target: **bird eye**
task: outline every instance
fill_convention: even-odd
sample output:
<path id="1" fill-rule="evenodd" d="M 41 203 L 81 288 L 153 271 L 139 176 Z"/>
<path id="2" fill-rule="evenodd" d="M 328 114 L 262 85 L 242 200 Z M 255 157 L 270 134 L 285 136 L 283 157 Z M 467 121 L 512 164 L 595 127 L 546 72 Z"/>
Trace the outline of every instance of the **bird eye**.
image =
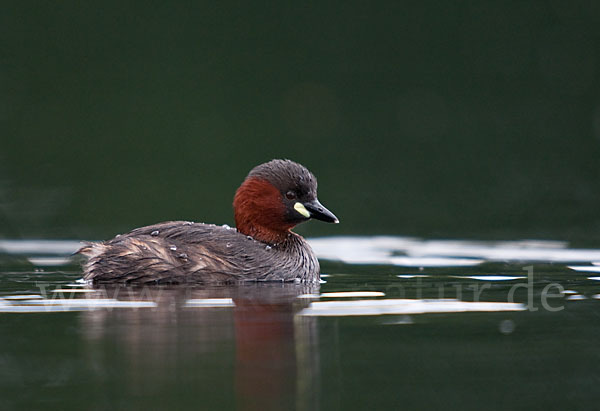
<path id="1" fill-rule="evenodd" d="M 292 200 L 296 198 L 296 194 L 292 191 L 288 191 L 286 194 L 286 198 L 290 200 Z"/>

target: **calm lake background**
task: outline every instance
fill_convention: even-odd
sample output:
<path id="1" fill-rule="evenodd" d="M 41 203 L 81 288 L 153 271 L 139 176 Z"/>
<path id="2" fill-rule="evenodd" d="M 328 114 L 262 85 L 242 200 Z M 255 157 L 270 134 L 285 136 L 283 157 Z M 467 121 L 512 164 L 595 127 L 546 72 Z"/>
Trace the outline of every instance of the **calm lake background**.
<path id="1" fill-rule="evenodd" d="M 339 228 L 315 224 L 301 228 L 304 234 L 396 234 L 425 236 L 494 238 L 541 237 L 599 243 L 600 66 L 600 7 L 589 1 L 566 5 L 561 2 L 464 2 L 424 1 L 368 5 L 360 2 L 285 4 L 175 2 L 160 4 L 105 2 L 101 4 L 6 2 L 2 13 L 0 118 L 2 131 L 0 205 L 4 237 L 103 238 L 137 226 L 171 218 L 233 223 L 230 204 L 235 190 L 251 167 L 275 157 L 291 158 L 308 166 L 319 178 L 322 200 L 341 216 Z"/>
<path id="2" fill-rule="evenodd" d="M 198 290 L 183 296 L 172 290 L 163 296 L 131 294 L 129 300 L 156 302 L 156 310 L 96 310 L 61 313 L 0 314 L 0 409 L 44 407 L 104 409 L 146 406 L 300 409 L 401 408 L 523 408 L 553 404 L 597 406 L 598 359 L 597 280 L 566 268 L 568 264 L 593 265 L 600 242 L 600 5 L 585 1 L 472 2 L 439 1 L 275 3 L 209 2 L 3 2 L 0 23 L 0 236 L 0 296 L 40 293 L 40 281 L 55 289 L 72 284 L 81 274 L 76 264 L 36 262 L 38 257 L 67 257 L 74 243 L 62 248 L 57 240 L 101 240 L 142 225 L 173 219 L 233 225 L 231 203 L 235 190 L 252 167 L 273 158 L 290 158 L 307 166 L 319 179 L 319 199 L 342 220 L 338 226 L 312 222 L 296 228 L 305 237 L 347 236 L 358 251 L 373 234 L 404 238 L 476 240 L 494 252 L 439 248 L 419 256 L 482 259 L 477 263 L 451 268 L 439 263 L 394 260 L 415 250 L 396 245 L 373 249 L 362 263 L 322 252 L 325 281 L 320 290 Z M 563 285 L 566 310 L 447 314 L 393 317 L 389 322 L 403 327 L 384 326 L 385 316 L 318 318 L 299 314 L 307 307 L 297 295 L 344 291 L 377 291 L 390 298 L 476 300 L 475 296 L 456 295 L 457 284 L 471 287 L 476 275 L 528 276 L 524 267 L 533 264 L 537 276 L 533 284 L 537 306 L 547 284 Z M 249 310 L 190 312 L 187 301 L 210 298 L 232 299 L 236 307 L 259 306 Z M 255 315 L 267 325 L 276 357 L 259 357 L 261 328 L 249 320 Z M 491 287 L 480 300 L 505 303 L 511 286 L 524 279 L 505 279 L 509 285 Z M 566 250 L 577 248 L 589 251 L 557 260 L 539 250 Z M 49 249 L 29 249 L 17 240 L 49 239 Z M 511 250 L 535 249 L 525 258 L 488 241 L 507 241 Z M 527 305 L 528 293 L 522 288 L 514 301 Z M 252 402 L 275 382 L 266 401 Z M 279 364 L 275 371 L 256 364 Z M 524 239 L 555 242 L 514 243 Z"/>

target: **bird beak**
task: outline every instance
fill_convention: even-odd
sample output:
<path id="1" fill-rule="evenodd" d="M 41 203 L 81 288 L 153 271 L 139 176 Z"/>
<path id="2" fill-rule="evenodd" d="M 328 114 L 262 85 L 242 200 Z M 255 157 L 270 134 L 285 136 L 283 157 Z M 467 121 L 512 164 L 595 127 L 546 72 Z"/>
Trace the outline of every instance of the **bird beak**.
<path id="1" fill-rule="evenodd" d="M 333 223 L 339 223 L 338 219 L 332 212 L 327 209 L 316 199 L 315 200 L 301 204 L 309 214 L 308 218 L 312 218 L 326 222 Z"/>

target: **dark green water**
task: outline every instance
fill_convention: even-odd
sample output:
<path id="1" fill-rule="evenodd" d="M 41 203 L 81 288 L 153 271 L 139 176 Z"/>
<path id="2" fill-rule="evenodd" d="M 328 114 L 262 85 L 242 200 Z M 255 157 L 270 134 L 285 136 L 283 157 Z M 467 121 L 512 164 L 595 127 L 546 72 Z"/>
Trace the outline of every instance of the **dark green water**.
<path id="1" fill-rule="evenodd" d="M 600 250 L 576 250 L 551 242 L 517 243 L 424 242 L 414 239 L 349 238 L 313 240 L 316 251 L 332 258 L 337 246 L 338 259 L 372 259 L 370 266 L 323 259 L 324 283 L 319 286 L 271 283 L 215 287 L 144 287 L 92 288 L 76 282 L 81 274 L 77 265 L 43 266 L 65 255 L 64 250 L 77 244 L 68 243 L 49 257 L 51 242 L 26 249 L 20 242 L 2 244 L 14 254 L 3 257 L 0 278 L 0 406 L 1 410 L 26 409 L 274 409 L 324 410 L 375 409 L 467 409 L 596 408 L 600 360 L 597 344 L 600 334 L 600 267 L 583 262 L 598 258 Z M 554 260 L 571 259 L 577 271 L 567 268 L 567 262 L 518 261 L 524 251 L 532 257 L 552 254 Z M 482 254 L 502 255 L 503 261 L 478 259 Z M 342 251 L 354 245 L 366 251 L 362 255 Z M 386 256 L 398 259 L 395 265 L 376 263 Z M 331 293 L 368 292 L 360 295 Z"/>
<path id="2" fill-rule="evenodd" d="M 558 1 L 494 2 L 403 1 L 284 4 L 178 2 L 159 4 L 110 1 L 94 4 L 6 1 L 0 17 L 0 162 L 0 238 L 106 238 L 135 227 L 168 220 L 190 220 L 232 225 L 231 201 L 235 190 L 252 167 L 274 158 L 290 158 L 307 166 L 319 179 L 321 200 L 343 221 L 338 228 L 315 224 L 302 229 L 306 235 L 417 235 L 423 237 L 496 239 L 547 238 L 600 246 L 600 170 L 597 160 L 600 156 L 600 6 L 584 0 L 575 6 Z"/>

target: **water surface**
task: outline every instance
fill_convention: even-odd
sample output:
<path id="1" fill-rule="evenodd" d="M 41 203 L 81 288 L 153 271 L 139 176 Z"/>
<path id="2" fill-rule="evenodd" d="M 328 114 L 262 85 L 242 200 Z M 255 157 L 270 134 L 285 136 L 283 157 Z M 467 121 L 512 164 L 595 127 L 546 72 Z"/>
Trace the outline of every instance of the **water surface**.
<path id="1" fill-rule="evenodd" d="M 488 242 L 427 240 L 399 237 L 337 237 L 310 240 L 322 262 L 322 285 L 256 283 L 236 286 L 186 287 L 94 287 L 78 282 L 82 271 L 68 258 L 79 243 L 64 241 L 0 241 L 0 410 L 36 408 L 81 409 L 179 408 L 184 409 L 412 409 L 437 408 L 456 409 L 595 408 L 598 402 L 600 318 L 597 313 L 600 306 L 600 250 L 569 248 L 567 243 L 540 241 Z"/>

